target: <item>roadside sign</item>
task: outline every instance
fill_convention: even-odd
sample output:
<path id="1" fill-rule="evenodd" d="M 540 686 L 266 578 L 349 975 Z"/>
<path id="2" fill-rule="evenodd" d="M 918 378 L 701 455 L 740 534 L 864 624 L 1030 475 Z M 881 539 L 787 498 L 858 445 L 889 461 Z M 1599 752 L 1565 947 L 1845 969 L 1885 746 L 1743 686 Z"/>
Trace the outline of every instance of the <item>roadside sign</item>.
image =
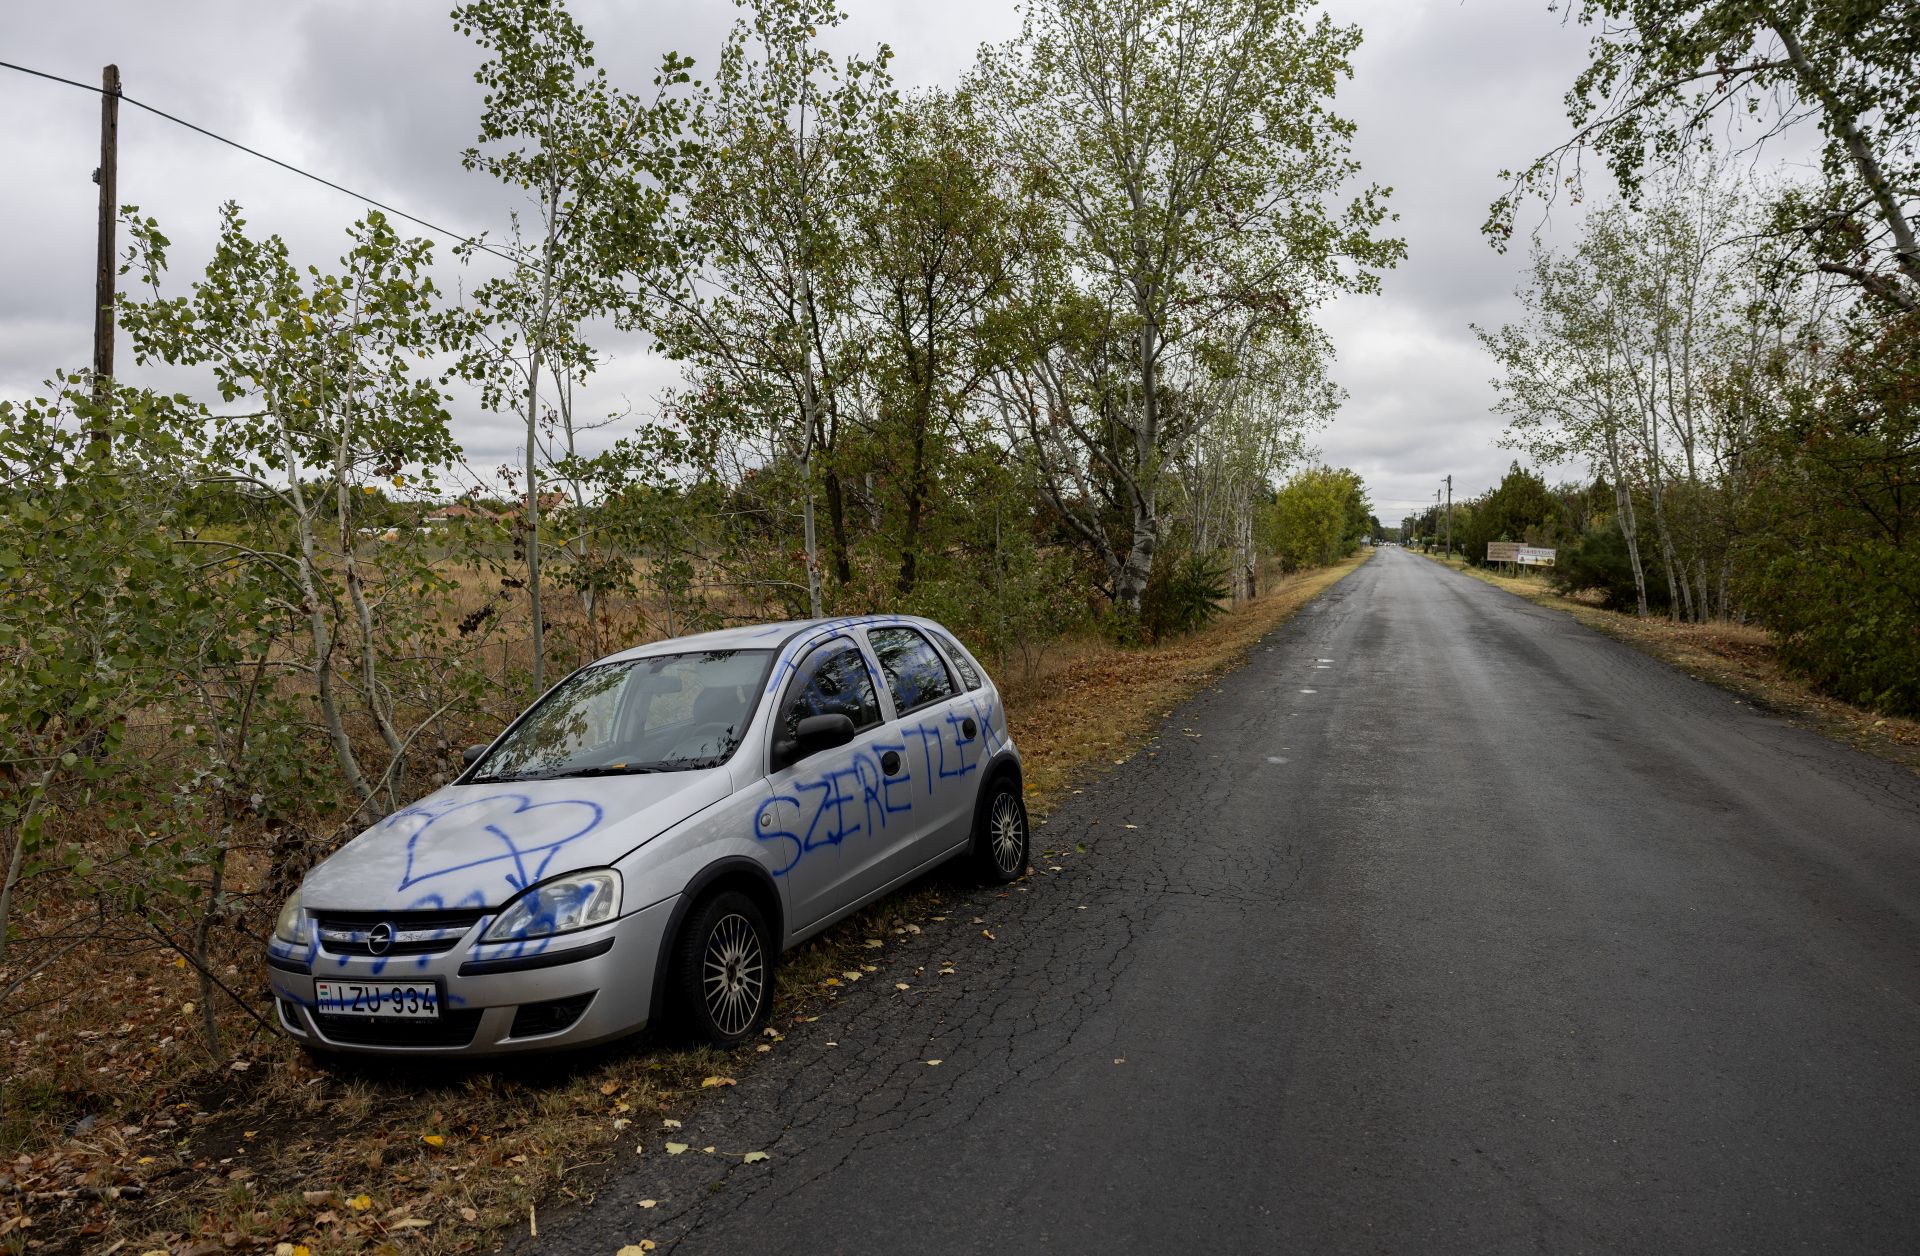
<path id="1" fill-rule="evenodd" d="M 1515 560 L 1519 565 L 1538 566 L 1555 566 L 1556 550 L 1552 548 L 1519 546 Z"/>
<path id="2" fill-rule="evenodd" d="M 1511 563 L 1519 561 L 1519 554 L 1523 547 L 1520 543 L 1503 541 L 1487 542 L 1486 560 L 1490 563 L 1496 562 Z"/>

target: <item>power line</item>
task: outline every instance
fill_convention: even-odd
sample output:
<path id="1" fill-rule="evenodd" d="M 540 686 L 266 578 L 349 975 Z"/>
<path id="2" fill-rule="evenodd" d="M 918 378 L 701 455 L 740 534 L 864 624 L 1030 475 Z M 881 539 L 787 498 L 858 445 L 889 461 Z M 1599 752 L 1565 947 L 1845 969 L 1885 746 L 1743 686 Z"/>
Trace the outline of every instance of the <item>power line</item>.
<path id="1" fill-rule="evenodd" d="M 119 92 L 121 101 L 346 195 L 392 215 L 414 223 L 447 237 L 516 264 L 521 260 L 512 254 L 481 242 L 473 235 L 457 232 L 396 208 L 181 118 L 166 111 Z M 0 61 L 0 67 L 74 87 L 96 94 L 104 94 L 101 87 L 6 61 Z"/>

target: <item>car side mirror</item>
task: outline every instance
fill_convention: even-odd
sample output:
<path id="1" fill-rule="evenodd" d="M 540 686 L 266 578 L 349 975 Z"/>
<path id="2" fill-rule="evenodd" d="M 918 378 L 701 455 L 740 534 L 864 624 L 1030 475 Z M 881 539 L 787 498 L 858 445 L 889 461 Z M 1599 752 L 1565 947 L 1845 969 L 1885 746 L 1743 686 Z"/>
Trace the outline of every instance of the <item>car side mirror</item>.
<path id="1" fill-rule="evenodd" d="M 484 755 L 489 747 L 485 744 L 467 746 L 462 753 L 463 766 L 470 767 Z"/>
<path id="2" fill-rule="evenodd" d="M 850 717 L 843 714 L 823 714 L 804 718 L 798 723 L 795 738 L 777 743 L 775 747 L 776 767 L 784 767 L 826 750 L 847 744 L 855 736 L 855 728 Z"/>

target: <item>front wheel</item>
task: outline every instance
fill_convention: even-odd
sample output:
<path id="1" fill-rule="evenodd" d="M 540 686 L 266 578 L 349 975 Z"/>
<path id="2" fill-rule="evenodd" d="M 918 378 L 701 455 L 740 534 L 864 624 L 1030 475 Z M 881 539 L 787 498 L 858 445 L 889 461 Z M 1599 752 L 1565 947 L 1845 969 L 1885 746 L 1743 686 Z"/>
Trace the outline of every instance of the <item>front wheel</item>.
<path id="1" fill-rule="evenodd" d="M 685 1028 L 692 1037 L 722 1049 L 732 1048 L 757 1034 L 769 1018 L 775 957 L 773 941 L 763 912 L 751 898 L 736 891 L 724 891 L 700 901 L 688 919 L 675 948 L 675 979 Z"/>
<path id="2" fill-rule="evenodd" d="M 1004 774 L 994 781 L 980 801 L 975 822 L 974 862 L 982 877 L 992 883 L 1003 884 L 1016 880 L 1026 871 L 1029 861 L 1029 827 L 1027 814 L 1017 778 Z"/>

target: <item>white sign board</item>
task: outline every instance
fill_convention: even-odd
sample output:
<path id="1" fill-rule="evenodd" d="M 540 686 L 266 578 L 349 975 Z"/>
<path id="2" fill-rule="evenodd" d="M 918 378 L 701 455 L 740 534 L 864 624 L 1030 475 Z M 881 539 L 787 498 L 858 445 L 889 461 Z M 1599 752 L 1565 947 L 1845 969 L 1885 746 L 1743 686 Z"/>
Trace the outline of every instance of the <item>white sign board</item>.
<path id="1" fill-rule="evenodd" d="M 1515 560 L 1519 565 L 1540 566 L 1555 566 L 1556 550 L 1552 548 L 1520 546 Z"/>

